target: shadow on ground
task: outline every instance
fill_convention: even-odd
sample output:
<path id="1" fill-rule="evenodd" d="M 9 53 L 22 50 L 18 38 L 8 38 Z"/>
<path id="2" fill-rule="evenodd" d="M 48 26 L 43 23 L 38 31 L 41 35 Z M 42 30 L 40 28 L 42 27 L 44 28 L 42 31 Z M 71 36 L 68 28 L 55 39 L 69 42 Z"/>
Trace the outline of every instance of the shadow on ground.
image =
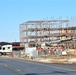
<path id="1" fill-rule="evenodd" d="M 67 75 L 69 73 L 65 72 L 56 71 L 49 73 L 29 73 L 24 75 L 49 75 L 53 74 L 58 75 Z"/>

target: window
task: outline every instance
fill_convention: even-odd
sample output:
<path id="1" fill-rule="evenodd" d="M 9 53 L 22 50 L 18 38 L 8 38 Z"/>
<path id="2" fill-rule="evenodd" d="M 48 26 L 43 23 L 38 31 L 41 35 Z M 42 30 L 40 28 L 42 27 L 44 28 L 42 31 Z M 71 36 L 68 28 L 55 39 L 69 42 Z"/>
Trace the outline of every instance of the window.
<path id="1" fill-rule="evenodd" d="M 5 50 L 5 48 L 3 46 L 3 50 Z"/>
<path id="2" fill-rule="evenodd" d="M 0 49 L 1 51 L 1 46 Z"/>
<path id="3" fill-rule="evenodd" d="M 67 29 L 66 32 L 67 34 Z"/>
<path id="4" fill-rule="evenodd" d="M 7 48 L 10 49 L 10 47 Z"/>

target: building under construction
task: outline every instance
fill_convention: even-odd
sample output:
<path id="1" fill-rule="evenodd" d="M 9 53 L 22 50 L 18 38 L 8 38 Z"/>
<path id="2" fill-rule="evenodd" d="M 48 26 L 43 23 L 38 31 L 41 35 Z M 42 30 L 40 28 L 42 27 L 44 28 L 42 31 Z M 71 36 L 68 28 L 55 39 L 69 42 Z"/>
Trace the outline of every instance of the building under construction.
<path id="1" fill-rule="evenodd" d="M 74 17 L 69 18 L 71 19 L 65 18 L 67 19 L 62 19 L 61 17 L 58 19 L 54 19 L 54 17 L 50 17 L 52 18 L 49 20 L 48 19 L 44 20 L 32 21 L 28 21 L 21 24 L 20 25 L 20 38 L 21 46 L 25 46 L 25 44 L 32 45 L 30 46 L 35 46 L 39 44 L 45 43 L 56 44 L 62 44 L 67 48 L 74 48 L 72 49 L 76 48 L 76 18 Z"/>

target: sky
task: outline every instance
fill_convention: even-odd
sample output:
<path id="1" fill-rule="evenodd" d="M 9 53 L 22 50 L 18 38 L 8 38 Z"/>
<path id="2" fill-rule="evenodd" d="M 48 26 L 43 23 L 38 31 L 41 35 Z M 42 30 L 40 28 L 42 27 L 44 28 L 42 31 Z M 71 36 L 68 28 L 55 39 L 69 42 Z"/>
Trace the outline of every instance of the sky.
<path id="1" fill-rule="evenodd" d="M 0 0 L 0 42 L 16 42 L 14 41 L 19 42 L 20 40 L 20 34 L 19 27 L 21 23 L 32 20 L 39 20 L 48 18 L 49 19 L 54 16 L 55 18 L 59 18 L 61 16 L 64 20 L 67 16 L 69 17 L 76 16 L 76 0 Z"/>

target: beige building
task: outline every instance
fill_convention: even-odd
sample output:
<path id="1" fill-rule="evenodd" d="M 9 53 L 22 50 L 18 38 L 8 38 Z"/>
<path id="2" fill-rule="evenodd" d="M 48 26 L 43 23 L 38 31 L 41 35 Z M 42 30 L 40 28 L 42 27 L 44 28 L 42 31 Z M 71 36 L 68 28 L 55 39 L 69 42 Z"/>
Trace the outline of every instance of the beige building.
<path id="1" fill-rule="evenodd" d="M 71 39 L 72 38 L 76 37 L 76 29 L 70 28 L 66 29 L 62 29 L 61 32 L 61 33 L 65 35 L 61 36 L 61 40 Z"/>

